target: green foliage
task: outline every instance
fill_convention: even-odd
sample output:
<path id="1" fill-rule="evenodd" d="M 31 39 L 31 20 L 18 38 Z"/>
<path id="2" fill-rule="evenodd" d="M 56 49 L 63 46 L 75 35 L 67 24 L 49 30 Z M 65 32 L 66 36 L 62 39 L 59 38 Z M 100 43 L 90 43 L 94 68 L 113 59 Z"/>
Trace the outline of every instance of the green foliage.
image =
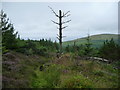
<path id="1" fill-rule="evenodd" d="M 70 52 L 70 46 L 68 44 L 65 49 L 66 52 Z"/>
<path id="2" fill-rule="evenodd" d="M 58 66 L 54 64 L 52 64 L 52 65 L 46 68 L 45 69 L 43 72 L 37 71 L 36 74 L 37 72 L 37 76 L 38 77 L 34 78 L 33 85 L 34 88 L 54 88 L 58 82 L 60 77 L 60 70 L 59 66 Z"/>
<path id="3" fill-rule="evenodd" d="M 65 88 L 93 88 L 92 82 L 88 79 L 81 75 L 76 75 L 78 76 L 72 76 L 66 79 L 65 79 L 63 83 L 61 83 L 60 87 Z"/>
<path id="4" fill-rule="evenodd" d="M 9 50 L 5 48 L 7 47 L 3 46 L 2 47 L 2 53 L 4 54 L 8 52 Z"/>
<path id="5" fill-rule="evenodd" d="M 84 56 L 84 45 L 81 44 L 79 50 L 78 55 L 80 56 Z"/>
<path id="6" fill-rule="evenodd" d="M 89 34 L 87 38 L 86 37 L 87 42 L 85 43 L 84 54 L 84 55 L 88 56 L 92 56 L 92 52 L 93 48 L 91 47 L 92 43 L 91 44 Z"/>
<path id="7" fill-rule="evenodd" d="M 66 46 L 63 50 L 66 52 L 70 52 L 75 53 L 81 52 L 79 51 L 83 49 L 83 45 L 78 46 L 76 45 L 70 45 Z"/>
<path id="8" fill-rule="evenodd" d="M 39 39 L 41 40 L 36 42 L 40 43 L 36 46 L 39 48 L 39 46 L 43 46 L 47 48 L 48 51 L 53 51 L 53 52 L 57 50 L 58 50 L 58 44 L 55 40 L 55 42 L 50 41 L 52 40 L 49 40 L 45 39 L 47 40 L 43 39 Z"/>
<path id="9" fill-rule="evenodd" d="M 65 47 L 65 51 L 68 52 L 70 52 L 75 53 L 75 54 L 83 57 L 84 56 L 89 56 L 87 57 L 93 56 L 97 56 L 97 52 L 98 54 L 97 50 L 95 50 L 92 46 L 91 40 L 89 36 L 89 34 L 87 38 L 86 37 L 86 41 L 83 46 L 83 44 L 82 44 L 78 46 L 78 44 L 77 46 L 75 41 L 74 44 L 75 45 L 69 45 Z"/>
<path id="10" fill-rule="evenodd" d="M 23 40 L 17 39 L 18 43 L 17 43 L 19 48 L 16 49 L 17 52 L 23 53 L 27 55 L 31 55 L 35 54 L 44 56 L 49 57 L 48 53 L 51 52 L 56 52 L 57 51 L 58 43 L 54 42 L 53 42 L 50 40 L 46 40 L 42 39 L 38 41 L 39 40 L 33 40 L 27 39 L 29 40 Z"/>
<path id="11" fill-rule="evenodd" d="M 114 60 L 119 60 L 120 58 L 119 54 L 117 53 L 120 53 L 119 49 L 120 51 L 120 46 L 114 42 L 113 37 L 110 41 L 106 40 L 103 45 L 100 49 L 99 52 L 101 57 L 111 60 L 111 62 Z"/>
<path id="12" fill-rule="evenodd" d="M 15 30 L 13 26 L 14 25 L 10 23 L 8 18 L 7 17 L 7 16 L 2 10 L 0 16 L 1 20 L 0 24 L 0 28 L 2 31 L 2 44 L 3 48 L 1 49 L 3 49 L 3 53 L 6 53 L 10 48 L 10 50 L 14 50 L 18 52 L 25 53 L 23 54 L 29 55 L 38 54 L 44 56 L 48 56 L 48 52 L 50 52 L 58 50 L 58 43 L 56 42 L 52 42 L 51 40 L 47 40 L 41 39 L 40 41 L 34 40 L 29 40 L 31 39 L 25 40 L 21 40 L 19 35 L 17 39 L 16 37 L 17 35 L 17 31 L 16 33 L 14 32 Z"/>
<path id="13" fill-rule="evenodd" d="M 48 54 L 47 52 L 47 48 L 43 46 L 39 47 L 38 49 L 36 48 L 34 53 L 39 55 L 43 55 L 44 56 Z"/>
<path id="14" fill-rule="evenodd" d="M 94 40 L 91 41 L 89 35 L 87 38 L 81 39 L 83 44 L 79 44 L 81 43 L 80 39 L 78 43 L 76 41 L 70 42 L 73 43 L 65 47 L 63 47 L 63 51 L 67 53 L 62 55 L 61 56 L 58 60 L 55 55 L 58 50 L 59 50 L 59 46 L 57 42 L 53 42 L 50 40 L 41 39 L 39 40 L 32 40 L 28 39 L 28 40 L 21 40 L 19 35 L 17 39 L 16 37 L 17 33 L 14 32 L 14 28 L 12 24 L 10 22 L 9 24 L 9 19 L 7 19 L 7 15 L 2 11 L 1 13 L 1 17 L 0 28 L 2 30 L 3 40 L 2 45 L 3 43 L 3 47 L 0 47 L 3 51 L 3 75 L 5 77 L 3 85 L 6 85 L 3 87 L 16 87 L 21 88 L 25 87 L 40 88 L 57 88 L 55 87 L 62 88 L 81 88 L 110 87 L 117 87 L 117 78 L 118 70 L 112 68 L 114 67 L 118 67 L 120 63 L 118 62 L 114 63 L 114 65 L 108 64 L 104 64 L 93 61 L 86 60 L 82 60 L 81 57 L 84 56 L 98 56 L 98 49 L 96 49 L 92 48 L 92 43 L 96 43 L 97 42 L 98 44 L 95 44 L 96 46 L 101 43 L 102 41 L 103 43 L 103 38 L 99 39 L 101 37 L 99 36 L 96 37 L 100 37 L 96 38 L 90 37 Z M 103 58 L 116 60 L 120 59 L 119 55 L 116 53 L 120 53 L 120 46 L 115 43 L 113 39 L 109 40 L 111 41 L 106 41 L 102 47 L 100 48 L 99 53 L 100 57 L 104 57 Z M 11 54 L 6 52 L 13 50 L 19 52 L 18 54 L 15 52 Z M 40 65 L 42 65 L 44 69 L 42 70 L 44 71 L 40 71 L 39 68 Z M 46 64 L 50 64 L 47 67 Z M 103 34 L 104 38 L 105 38 L 106 34 L 105 37 Z M 4 55 L 5 52 L 6 54 Z M 13 83 L 8 83 L 11 82 Z"/>
<path id="15" fill-rule="evenodd" d="M 93 71 L 94 74 L 98 76 L 103 76 L 105 74 L 103 72 L 99 70 L 100 71 Z"/>
<path id="16" fill-rule="evenodd" d="M 118 34 L 97 34 L 99 35 L 94 35 L 90 36 L 92 45 L 90 45 L 94 48 L 99 48 L 104 44 L 102 43 L 106 40 L 110 40 L 112 37 L 114 39 L 115 43 L 119 43 L 118 38 Z M 67 47 L 65 46 L 70 45 L 70 46 L 74 45 L 75 40 L 76 42 L 77 47 L 78 46 L 82 44 L 85 44 L 86 42 L 86 38 L 88 37 L 82 37 L 84 38 L 80 38 L 70 41 L 63 42 L 63 47 Z"/>
<path id="17" fill-rule="evenodd" d="M 16 39 L 17 31 L 15 34 L 13 24 L 10 23 L 8 17 L 7 19 L 7 15 L 2 11 L 4 10 L 1 10 L 0 17 L 1 21 L 0 22 L 0 28 L 2 31 L 2 45 L 6 47 L 6 49 L 11 49 L 12 50 L 17 48 L 17 43 Z"/>
<path id="18" fill-rule="evenodd" d="M 7 79 L 7 80 L 3 78 L 3 87 L 10 88 L 34 88 L 109 88 L 107 87 L 113 88 L 118 87 L 118 70 L 113 68 L 112 64 L 99 63 L 95 61 L 85 60 L 79 60 L 78 63 L 77 61 L 78 65 L 74 64 L 74 60 L 76 59 L 73 53 L 68 53 L 57 60 L 53 57 L 49 58 L 43 56 L 35 55 L 30 55 L 26 57 L 26 55 L 19 53 L 14 52 L 3 55 L 3 76 L 8 78 Z M 43 71 L 40 71 L 39 68 L 41 64 L 44 68 Z M 116 61 L 115 66 L 118 64 Z M 11 82 L 11 83 L 8 82 L 12 81 Z M 51 61 L 52 59 L 52 63 Z M 57 63 L 58 61 L 58 65 Z"/>

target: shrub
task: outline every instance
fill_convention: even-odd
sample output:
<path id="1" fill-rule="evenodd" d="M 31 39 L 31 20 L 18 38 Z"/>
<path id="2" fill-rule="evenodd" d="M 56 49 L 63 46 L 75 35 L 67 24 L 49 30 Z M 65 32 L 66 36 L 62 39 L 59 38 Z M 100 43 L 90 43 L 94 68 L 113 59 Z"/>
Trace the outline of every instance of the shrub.
<path id="1" fill-rule="evenodd" d="M 120 53 L 120 48 L 119 44 L 115 43 L 115 40 L 114 42 L 113 37 L 110 41 L 106 40 L 103 45 L 99 50 L 99 53 L 100 57 L 108 59 L 110 62 L 117 61 L 118 61 L 120 57 L 118 53 Z M 111 52 L 112 52 L 112 53 L 111 54 Z"/>
<path id="2" fill-rule="evenodd" d="M 3 54 L 4 54 L 8 52 L 9 50 L 5 48 L 7 47 L 4 46 L 2 47 L 1 48 Z M 0 52 L 1 52 L 1 51 L 0 50 Z"/>
<path id="3" fill-rule="evenodd" d="M 60 76 L 60 71 L 58 70 L 60 70 L 59 66 L 58 66 L 54 64 L 50 66 L 45 68 L 45 70 L 41 72 L 39 71 L 36 73 L 38 74 L 36 79 L 35 77 L 35 80 L 33 82 L 33 87 L 38 88 L 54 88 L 57 84 L 59 80 Z"/>
<path id="4" fill-rule="evenodd" d="M 101 71 L 94 71 L 93 73 L 95 74 L 93 75 L 102 76 L 105 74 Z"/>
<path id="5" fill-rule="evenodd" d="M 46 47 L 42 46 L 38 49 L 39 48 L 35 48 L 34 51 L 35 54 L 44 55 L 42 56 L 46 55 L 47 49 Z"/>
<path id="6" fill-rule="evenodd" d="M 83 76 L 82 75 L 78 75 L 76 76 L 72 76 L 69 78 L 65 79 L 65 80 L 63 83 L 62 82 L 60 87 L 65 88 L 92 88 L 93 87 L 91 81 Z"/>

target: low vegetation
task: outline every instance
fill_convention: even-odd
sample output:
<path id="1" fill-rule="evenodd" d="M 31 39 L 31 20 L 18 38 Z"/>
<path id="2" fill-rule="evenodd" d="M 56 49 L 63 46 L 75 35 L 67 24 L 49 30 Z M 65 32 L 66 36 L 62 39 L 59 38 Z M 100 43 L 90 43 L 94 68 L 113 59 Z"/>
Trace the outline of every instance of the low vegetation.
<path id="1" fill-rule="evenodd" d="M 78 64 L 76 66 L 76 60 L 73 56 L 73 59 L 69 53 L 62 56 L 61 57 L 60 59 L 53 57 L 55 58 L 48 58 L 41 56 L 34 55 L 32 56 L 26 56 L 26 55 L 14 52 L 9 52 L 3 56 L 3 87 L 6 88 L 28 88 L 26 87 L 33 88 L 117 88 L 118 86 L 118 69 L 114 69 L 114 64 L 108 64 L 96 61 L 84 60 L 78 60 Z M 40 66 L 43 66 L 42 70 L 40 70 Z"/>

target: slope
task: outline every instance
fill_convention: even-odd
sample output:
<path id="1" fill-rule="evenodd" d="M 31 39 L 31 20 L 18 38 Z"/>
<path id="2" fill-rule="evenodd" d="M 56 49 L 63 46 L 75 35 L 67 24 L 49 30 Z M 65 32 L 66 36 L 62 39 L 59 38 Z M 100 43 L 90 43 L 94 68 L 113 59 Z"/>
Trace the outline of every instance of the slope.
<path id="1" fill-rule="evenodd" d="M 118 34 L 97 34 L 99 35 L 94 35 L 90 36 L 91 42 L 93 47 L 97 47 L 97 48 L 101 46 L 104 42 L 106 40 L 110 40 L 111 38 L 115 39 L 113 40 L 118 43 Z M 75 41 L 76 45 L 85 44 L 86 42 L 86 38 L 88 37 L 82 37 L 84 38 L 79 38 L 74 40 L 63 42 L 63 46 L 72 45 L 73 45 Z"/>

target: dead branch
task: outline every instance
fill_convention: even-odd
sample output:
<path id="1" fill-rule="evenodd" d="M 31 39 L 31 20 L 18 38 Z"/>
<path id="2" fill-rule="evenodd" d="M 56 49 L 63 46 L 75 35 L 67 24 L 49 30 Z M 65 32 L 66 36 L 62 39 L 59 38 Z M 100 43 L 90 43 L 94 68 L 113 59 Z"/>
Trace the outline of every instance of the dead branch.
<path id="1" fill-rule="evenodd" d="M 55 37 L 59 40 L 61 39 L 59 37 Z"/>
<path id="2" fill-rule="evenodd" d="M 69 26 L 65 26 L 61 28 L 62 29 L 64 29 L 68 27 Z M 57 29 L 60 29 L 60 28 L 57 27 Z"/>
<path id="3" fill-rule="evenodd" d="M 66 15 L 68 16 L 63 16 L 66 17 L 67 17 L 71 15 L 71 14 Z"/>
<path id="4" fill-rule="evenodd" d="M 64 11 L 62 16 L 62 11 L 60 9 L 59 11 L 59 15 L 56 14 L 54 10 L 50 7 L 48 6 L 52 11 L 55 15 L 57 18 L 58 16 L 59 22 L 54 22 L 56 21 L 51 20 L 52 22 L 59 25 L 59 28 L 58 27 L 56 28 L 60 30 L 59 31 L 59 36 L 57 33 L 57 38 L 59 41 L 59 48 L 60 46 L 59 50 L 60 48 L 60 53 L 62 53 L 62 38 L 67 36 L 62 36 L 62 29 L 64 29 L 69 26 L 66 26 L 62 27 L 62 25 L 71 21 L 72 20 L 70 20 L 63 22 L 62 23 L 62 18 L 65 17 L 67 17 L 71 15 L 67 13 L 71 12 L 69 11 L 65 13 L 64 14 Z"/>
<path id="5" fill-rule="evenodd" d="M 69 26 L 66 26 L 62 27 L 62 29 L 64 29 L 68 27 Z"/>
<path id="6" fill-rule="evenodd" d="M 70 11 L 66 12 L 64 15 L 64 12 L 62 17 L 66 17 L 66 16 Z"/>
<path id="7" fill-rule="evenodd" d="M 59 17 L 53 9 L 49 6 L 48 6 L 52 11 L 55 15 L 57 17 Z"/>
<path id="8" fill-rule="evenodd" d="M 69 20 L 67 21 L 61 23 L 64 24 L 70 22 L 72 20 Z"/>
<path id="9" fill-rule="evenodd" d="M 58 33 L 57 36 L 59 37 Z"/>
<path id="10" fill-rule="evenodd" d="M 52 22 L 59 25 L 60 24 L 56 22 L 52 20 L 51 20 Z"/>

